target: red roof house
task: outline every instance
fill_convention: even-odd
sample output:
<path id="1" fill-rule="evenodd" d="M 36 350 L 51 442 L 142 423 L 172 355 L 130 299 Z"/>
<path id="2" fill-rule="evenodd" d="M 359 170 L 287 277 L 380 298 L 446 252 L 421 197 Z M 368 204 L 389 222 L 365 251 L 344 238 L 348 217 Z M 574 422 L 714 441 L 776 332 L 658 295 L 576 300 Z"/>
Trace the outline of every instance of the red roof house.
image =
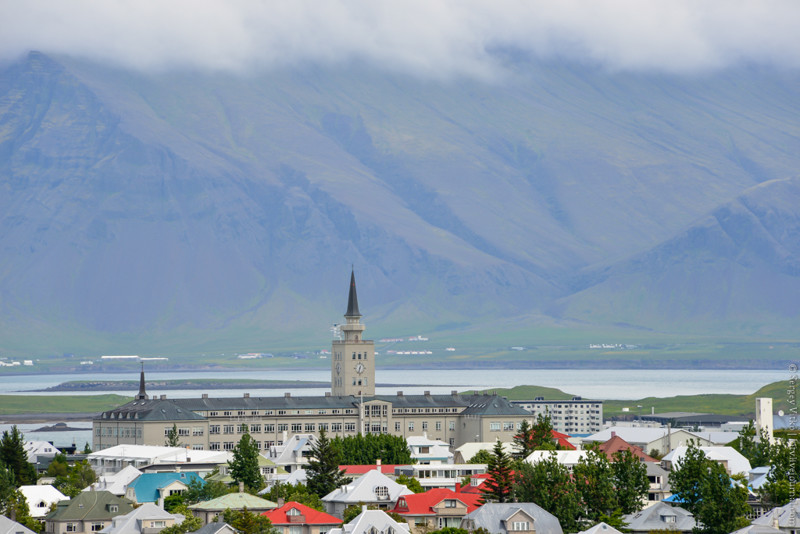
<path id="1" fill-rule="evenodd" d="M 481 493 L 458 493 L 446 488 L 436 488 L 423 493 L 406 495 L 399 498 L 394 508 L 390 510 L 404 517 L 411 527 L 418 526 L 436 530 L 448 527 L 459 527 L 462 519 L 465 515 L 480 507 Z"/>
<path id="2" fill-rule="evenodd" d="M 657 462 L 657 460 L 644 453 L 640 447 L 631 444 L 626 441 L 612 432 L 612 438 L 598 446 L 598 451 L 603 452 L 607 456 L 609 460 L 613 461 L 613 454 L 620 451 L 627 450 L 632 452 L 634 456 L 638 457 L 640 461 L 651 462 Z"/>
<path id="3" fill-rule="evenodd" d="M 326 513 L 314 509 L 302 504 L 291 501 L 278 508 L 260 514 L 269 518 L 275 528 L 283 534 L 298 534 L 297 527 L 301 527 L 300 534 L 318 534 L 321 532 L 326 532 L 340 525 L 341 519 Z"/>

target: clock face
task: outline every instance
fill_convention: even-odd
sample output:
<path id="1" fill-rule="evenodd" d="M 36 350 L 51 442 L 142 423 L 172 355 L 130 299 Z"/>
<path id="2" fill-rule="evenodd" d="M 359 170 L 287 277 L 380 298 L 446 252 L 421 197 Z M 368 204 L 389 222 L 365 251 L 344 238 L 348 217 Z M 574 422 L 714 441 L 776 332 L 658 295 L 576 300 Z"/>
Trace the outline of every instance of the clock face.
<path id="1" fill-rule="evenodd" d="M 341 373 L 341 363 L 337 363 L 335 367 L 336 373 L 339 374 Z"/>
<path id="2" fill-rule="evenodd" d="M 362 374 L 364 372 L 365 368 L 363 364 L 360 363 L 356 365 L 355 370 L 358 374 Z"/>

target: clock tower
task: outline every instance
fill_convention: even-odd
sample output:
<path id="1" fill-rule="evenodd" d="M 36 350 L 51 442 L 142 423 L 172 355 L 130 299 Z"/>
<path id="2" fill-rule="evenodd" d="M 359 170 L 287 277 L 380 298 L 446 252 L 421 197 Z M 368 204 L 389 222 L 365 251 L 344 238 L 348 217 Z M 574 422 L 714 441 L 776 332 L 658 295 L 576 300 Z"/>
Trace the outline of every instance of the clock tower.
<path id="1" fill-rule="evenodd" d="M 345 314 L 346 323 L 341 326 L 343 340 L 333 340 L 331 354 L 331 390 L 333 396 L 357 396 L 361 395 L 370 397 L 375 395 L 375 371 L 374 342 L 370 340 L 364 340 L 362 334 L 366 328 L 360 321 L 354 272 L 351 270 L 351 277 L 347 310 Z"/>

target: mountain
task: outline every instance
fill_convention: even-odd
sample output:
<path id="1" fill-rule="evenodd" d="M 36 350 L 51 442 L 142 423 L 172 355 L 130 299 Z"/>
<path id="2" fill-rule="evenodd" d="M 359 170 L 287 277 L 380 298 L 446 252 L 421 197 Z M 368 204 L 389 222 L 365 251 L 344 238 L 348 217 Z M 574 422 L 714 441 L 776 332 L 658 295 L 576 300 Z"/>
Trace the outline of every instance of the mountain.
<path id="1" fill-rule="evenodd" d="M 750 188 L 733 200 L 722 205 L 671 239 L 632 258 L 586 276 L 588 287 L 555 303 L 550 311 L 557 315 L 601 322 L 611 320 L 657 330 L 670 329 L 687 332 L 729 329 L 747 335 L 778 336 L 796 326 L 800 310 L 800 230 L 800 175 L 793 178 L 769 181 Z"/>
<path id="2" fill-rule="evenodd" d="M 325 341 L 329 324 L 342 320 L 350 266 L 355 267 L 363 311 L 372 332 L 427 331 L 546 312 L 553 317 L 638 325 L 626 307 L 599 306 L 612 283 L 645 268 L 629 297 L 648 300 L 659 251 L 671 243 L 692 255 L 702 251 L 722 266 L 747 239 L 723 248 L 702 249 L 701 242 L 680 241 L 687 228 L 742 196 L 795 175 L 800 161 L 800 107 L 797 74 L 749 67 L 694 77 L 641 73 L 613 73 L 583 65 L 518 61 L 501 80 L 419 80 L 355 64 L 337 69 L 309 66 L 240 75 L 186 71 L 143 73 L 34 52 L 2 70 L 0 88 L 0 352 L 188 352 L 222 347 L 239 350 Z M 702 321 L 721 331 L 735 330 L 728 320 L 755 314 L 744 297 L 728 306 L 710 306 Z M 697 323 L 698 314 L 675 305 L 675 316 L 653 312 L 644 323 L 667 330 Z M 789 323 L 798 317 L 789 293 L 778 291 L 762 298 L 765 310 Z M 743 266 L 734 293 L 756 294 L 762 283 L 756 263 Z M 688 277 L 665 280 L 659 291 L 691 292 Z M 797 252 L 790 245 L 764 260 L 773 270 Z M 731 295 L 722 288 L 711 296 L 722 302 Z M 766 195 L 763 210 L 778 200 Z"/>

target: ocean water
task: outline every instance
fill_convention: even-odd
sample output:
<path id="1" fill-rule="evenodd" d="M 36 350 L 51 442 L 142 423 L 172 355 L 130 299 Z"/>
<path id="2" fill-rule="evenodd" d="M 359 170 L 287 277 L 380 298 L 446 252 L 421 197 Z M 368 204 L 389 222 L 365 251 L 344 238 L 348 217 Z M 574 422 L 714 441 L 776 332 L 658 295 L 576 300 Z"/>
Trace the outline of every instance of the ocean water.
<path id="1" fill-rule="evenodd" d="M 791 378 L 789 370 L 643 370 L 552 369 L 449 370 L 377 370 L 376 377 L 378 394 L 394 394 L 397 390 L 409 394 L 418 394 L 428 390 L 434 393 L 448 393 L 452 390 L 502 388 L 524 385 L 537 385 L 557 388 L 569 393 L 587 398 L 608 399 L 631 399 L 712 393 L 748 394 L 770 383 Z M 207 393 L 211 396 L 240 396 L 246 391 L 252 396 L 279 396 L 286 392 L 296 395 L 320 395 L 329 390 L 330 370 L 299 370 L 212 372 L 155 372 L 146 374 L 147 380 L 166 380 L 186 378 L 213 378 L 316 381 L 326 384 L 312 388 L 189 390 L 148 390 L 148 394 L 164 394 L 172 398 L 185 398 Z M 90 375 L 84 374 L 5 376 L 0 371 L 0 394 L 37 395 L 64 395 L 58 392 L 44 393 L 34 391 L 72 380 L 132 380 L 138 382 L 139 372 Z M 135 395 L 138 389 L 131 388 L 113 391 L 122 395 Z M 98 393 L 70 393 L 69 394 L 98 394 Z"/>

